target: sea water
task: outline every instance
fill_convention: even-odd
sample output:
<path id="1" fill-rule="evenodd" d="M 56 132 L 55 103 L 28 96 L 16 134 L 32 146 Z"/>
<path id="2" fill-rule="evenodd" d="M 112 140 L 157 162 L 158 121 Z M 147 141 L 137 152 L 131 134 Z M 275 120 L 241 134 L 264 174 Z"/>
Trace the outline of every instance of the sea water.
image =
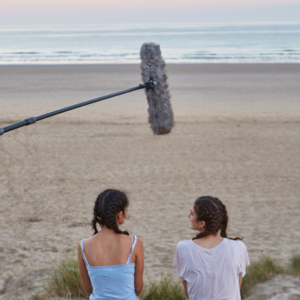
<path id="1" fill-rule="evenodd" d="M 156 24 L 74 25 L 20 26 L 0 26 L 0 64 L 54 64 L 103 63 L 140 63 L 139 51 L 142 44 L 146 42 L 154 42 L 160 44 L 163 56 L 168 63 L 300 63 L 300 23 L 269 24 L 265 23 L 233 24 L 185 23 L 183 24 Z"/>

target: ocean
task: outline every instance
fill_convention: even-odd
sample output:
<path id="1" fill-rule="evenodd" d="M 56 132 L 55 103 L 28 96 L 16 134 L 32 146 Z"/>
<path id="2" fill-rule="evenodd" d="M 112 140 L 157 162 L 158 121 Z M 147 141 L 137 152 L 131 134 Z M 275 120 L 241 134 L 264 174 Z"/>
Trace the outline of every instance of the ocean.
<path id="1" fill-rule="evenodd" d="M 163 56 L 167 63 L 300 63 L 300 23 L 286 23 L 276 24 L 260 23 L 236 24 L 185 23 L 181 24 L 152 24 L 66 25 L 28 26 L 0 26 L 0 64 L 90 64 L 94 63 L 105 64 L 116 64 L 139 63 L 139 52 L 141 45 L 145 42 L 154 42 L 160 44 Z"/>

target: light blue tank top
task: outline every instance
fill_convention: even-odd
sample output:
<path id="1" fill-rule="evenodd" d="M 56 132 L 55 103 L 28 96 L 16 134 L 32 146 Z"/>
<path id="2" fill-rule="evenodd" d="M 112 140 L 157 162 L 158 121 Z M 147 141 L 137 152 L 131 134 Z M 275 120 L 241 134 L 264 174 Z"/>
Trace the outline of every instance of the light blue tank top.
<path id="1" fill-rule="evenodd" d="M 89 300 L 138 300 L 138 299 L 135 293 L 134 277 L 135 271 L 135 263 L 130 263 L 133 251 L 137 240 L 136 236 L 132 236 L 132 244 L 127 264 L 106 266 L 89 266 L 89 265 L 84 252 L 84 243 L 85 239 L 81 241 L 81 248 L 84 260 L 93 288 L 93 292 L 90 296 Z"/>

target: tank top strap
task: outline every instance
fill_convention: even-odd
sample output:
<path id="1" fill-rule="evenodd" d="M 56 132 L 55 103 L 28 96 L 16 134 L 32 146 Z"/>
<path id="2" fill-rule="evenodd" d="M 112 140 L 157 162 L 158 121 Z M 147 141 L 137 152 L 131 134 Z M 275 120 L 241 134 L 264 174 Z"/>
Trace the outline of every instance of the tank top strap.
<path id="1" fill-rule="evenodd" d="M 132 236 L 132 244 L 129 257 L 127 263 L 128 264 L 129 264 L 132 256 L 133 251 L 137 241 L 137 237 L 136 236 Z"/>
<path id="2" fill-rule="evenodd" d="M 83 256 L 84 261 L 87 266 L 89 266 L 89 265 L 86 258 L 84 251 L 84 241 L 87 239 L 83 239 L 81 242 L 81 249 Z"/>

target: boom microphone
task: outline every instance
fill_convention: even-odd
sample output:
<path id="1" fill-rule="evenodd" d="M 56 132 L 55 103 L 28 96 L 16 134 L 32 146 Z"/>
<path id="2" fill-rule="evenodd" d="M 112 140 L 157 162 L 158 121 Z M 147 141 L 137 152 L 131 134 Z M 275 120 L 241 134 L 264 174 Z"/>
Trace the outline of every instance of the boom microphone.
<path id="1" fill-rule="evenodd" d="M 170 132 L 174 125 L 173 113 L 170 101 L 170 97 L 168 89 L 167 78 L 165 71 L 165 63 L 161 56 L 160 46 L 153 43 L 146 43 L 142 45 L 140 53 L 142 61 L 141 63 L 142 77 L 144 84 L 125 90 L 83 102 L 35 117 L 28 118 L 23 121 L 4 127 L 0 129 L 0 136 L 7 132 L 14 130 L 21 127 L 31 125 L 38 121 L 84 106 L 130 92 L 145 88 L 146 90 L 146 94 L 149 106 L 148 110 L 149 114 L 149 123 L 154 134 L 161 135 L 170 133 Z"/>
<path id="2" fill-rule="evenodd" d="M 140 53 L 141 59 L 141 69 L 142 79 L 144 83 L 150 80 L 154 80 L 158 85 L 154 88 L 146 88 L 145 92 L 146 94 L 149 106 L 148 110 L 149 114 L 149 122 L 154 133 L 159 135 L 162 134 L 166 134 L 170 132 L 174 125 L 173 113 L 170 101 L 170 97 L 168 89 L 167 78 L 165 71 L 165 63 L 161 55 L 160 46 L 156 44 L 152 43 L 146 43 L 142 45 Z"/>

